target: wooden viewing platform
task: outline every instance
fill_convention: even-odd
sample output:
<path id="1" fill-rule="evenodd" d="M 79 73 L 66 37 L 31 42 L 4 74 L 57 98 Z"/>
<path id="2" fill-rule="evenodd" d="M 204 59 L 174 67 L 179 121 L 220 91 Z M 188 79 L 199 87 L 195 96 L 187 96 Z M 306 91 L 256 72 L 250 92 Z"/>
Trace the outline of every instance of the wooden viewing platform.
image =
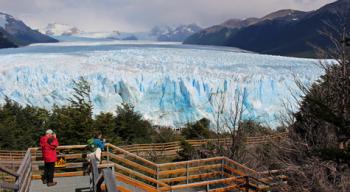
<path id="1" fill-rule="evenodd" d="M 226 157 L 218 157 L 171 163 L 166 163 L 158 164 L 148 160 L 136 154 L 143 150 L 154 149 L 158 147 L 166 151 L 171 151 L 178 150 L 178 143 L 173 142 L 166 144 L 154 144 L 123 146 L 119 147 L 110 144 L 106 144 L 106 151 L 102 152 L 103 160 L 99 167 L 100 171 L 97 171 L 103 179 L 102 173 L 111 174 L 116 183 L 115 190 L 128 192 L 131 191 L 148 191 L 152 192 L 163 191 L 209 191 L 213 192 L 234 191 L 268 191 L 274 183 L 283 182 L 286 178 L 283 176 L 272 177 L 271 172 L 258 172 L 234 161 Z M 21 151 L 0 151 L 0 171 L 2 173 L 0 182 L 0 188 L 9 189 L 22 192 L 35 191 L 91 191 L 86 187 L 92 185 L 88 179 L 86 155 L 86 145 L 74 145 L 72 146 L 62 146 L 58 147 L 59 157 L 63 157 L 67 160 L 65 166 L 56 169 L 55 178 L 59 183 L 56 187 L 48 188 L 39 181 L 41 177 L 43 163 L 40 148 L 29 148 L 25 153 Z M 9 159 L 3 158 L 7 153 L 11 153 L 12 160 L 21 161 L 20 165 L 8 164 Z M 210 142 L 210 140 L 192 140 L 188 142 L 193 145 L 201 145 Z M 255 138 L 255 141 L 260 141 L 284 137 L 283 135 Z M 98 190 L 102 189 L 106 190 L 106 175 L 104 181 L 99 183 Z M 227 140 L 223 139 L 219 142 L 230 142 Z"/>

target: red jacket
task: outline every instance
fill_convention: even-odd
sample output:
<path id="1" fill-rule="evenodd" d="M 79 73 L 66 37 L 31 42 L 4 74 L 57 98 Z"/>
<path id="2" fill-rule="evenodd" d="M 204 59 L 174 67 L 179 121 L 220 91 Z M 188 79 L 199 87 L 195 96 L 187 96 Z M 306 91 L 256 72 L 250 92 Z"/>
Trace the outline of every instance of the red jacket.
<path id="1" fill-rule="evenodd" d="M 56 149 L 59 144 L 57 138 L 53 137 L 54 136 L 49 136 L 45 135 L 40 138 L 40 144 L 42 152 L 44 162 L 56 162 L 57 160 L 57 158 Z"/>

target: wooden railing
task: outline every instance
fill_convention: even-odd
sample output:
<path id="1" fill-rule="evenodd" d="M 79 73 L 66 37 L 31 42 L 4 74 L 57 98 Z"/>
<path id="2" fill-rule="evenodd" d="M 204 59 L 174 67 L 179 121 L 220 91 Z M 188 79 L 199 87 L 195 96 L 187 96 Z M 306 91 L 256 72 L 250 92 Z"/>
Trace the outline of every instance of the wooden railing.
<path id="1" fill-rule="evenodd" d="M 4 178 L 0 183 L 0 189 L 15 190 L 19 189 L 18 188 L 18 187 L 13 184 L 14 183 L 7 182 Z M 7 169 L 6 167 L 0 166 L 0 172 L 5 175 L 5 174 L 10 177 L 13 177 L 13 181 L 16 180 L 19 175 L 17 175 L 17 173 L 12 171 L 12 170 Z"/>
<path id="2" fill-rule="evenodd" d="M 181 147 L 179 141 L 174 142 L 163 143 L 143 144 L 137 144 L 121 146 L 118 147 L 130 152 L 136 154 L 140 156 L 145 156 L 151 152 L 161 153 L 167 156 L 173 156 L 177 154 Z M 18 169 L 19 166 L 26 152 L 27 151 L 18 151 L 0 150 L 0 163 L 1 165 L 11 169 Z M 278 140 L 285 138 L 288 134 L 285 132 L 270 135 L 253 137 L 247 137 L 245 141 L 248 144 L 260 144 Z M 210 143 L 230 144 L 231 140 L 230 138 L 222 138 L 218 139 L 214 139 L 192 140 L 185 140 L 194 147 L 198 147 Z M 32 148 L 33 152 L 40 157 L 40 150 L 37 154 L 38 148 Z M 72 148 L 80 149 L 83 145 L 77 145 Z M 59 147 L 59 150 L 67 150 L 67 147 Z"/>
<path id="3" fill-rule="evenodd" d="M 56 170 L 55 177 L 62 177 L 81 176 L 85 175 L 87 171 L 88 166 L 88 162 L 86 160 L 86 155 L 89 151 L 86 149 L 86 145 L 72 145 L 68 146 L 59 146 L 57 149 L 58 154 L 58 158 L 64 157 L 65 161 L 66 161 L 64 166 L 62 167 L 56 167 Z M 44 164 L 41 151 L 39 148 L 31 148 L 32 156 L 32 160 L 33 174 L 32 178 L 35 179 L 41 179 L 41 171 Z"/>
<path id="4" fill-rule="evenodd" d="M 133 186 L 137 186 L 147 191 L 157 191 L 157 187 L 159 188 L 170 189 L 169 185 L 159 180 L 157 177 L 158 164 L 152 162 L 148 160 L 129 152 L 125 150 L 110 144 L 106 144 L 107 151 L 104 154 L 107 158 L 108 163 L 114 163 L 115 167 L 116 176 L 121 179 Z"/>
<path id="5" fill-rule="evenodd" d="M 4 167 L 1 167 L 0 170 L 1 172 L 6 173 L 14 177 L 15 178 L 15 182 L 13 183 L 3 182 L 0 184 L 0 188 L 10 190 L 12 190 L 16 192 L 25 192 L 29 191 L 29 189 L 31 181 L 32 172 L 31 155 L 31 151 L 32 150 L 28 149 L 25 154 L 23 159 L 17 171 L 15 172 Z"/>
<path id="6" fill-rule="evenodd" d="M 134 153 L 140 156 L 145 157 L 153 154 L 154 155 L 172 156 L 176 156 L 178 151 L 181 149 L 181 144 L 180 140 L 175 142 L 163 143 L 141 144 L 135 144 L 131 145 L 119 146 L 121 148 L 129 152 Z M 287 137 L 287 133 L 285 132 L 270 135 L 253 137 L 247 137 L 244 142 L 251 145 L 258 144 L 263 144 L 272 141 L 277 141 Z M 232 140 L 229 138 L 220 138 L 216 139 L 212 139 L 192 140 L 185 140 L 194 147 L 199 147 L 211 143 L 215 143 L 223 145 L 230 145 Z"/>
<path id="7" fill-rule="evenodd" d="M 19 167 L 21 163 L 23 158 L 24 158 L 26 151 L 12 151 L 0 150 L 0 165 L 11 170 L 16 171 Z"/>
<path id="8" fill-rule="evenodd" d="M 111 144 L 107 144 L 107 150 L 104 154 L 107 158 L 109 163 L 114 163 L 116 178 L 128 184 L 142 189 L 148 191 L 170 191 L 197 188 L 197 190 L 214 191 L 224 191 L 230 189 L 250 188 L 250 190 L 261 191 L 269 188 L 269 185 L 264 181 L 260 179 L 262 175 L 254 170 L 225 157 L 216 157 L 212 158 L 195 160 L 170 163 L 157 164 L 150 161 Z M 245 178 L 249 178 L 248 182 Z"/>
<path id="9" fill-rule="evenodd" d="M 269 188 L 269 183 L 273 180 L 264 174 L 255 171 L 226 157 L 218 157 L 188 161 L 158 164 L 148 160 L 139 155 L 140 151 L 154 150 L 173 151 L 179 151 L 178 142 L 170 142 L 172 143 L 158 144 L 135 145 L 118 147 L 111 144 L 106 144 L 106 151 L 102 152 L 103 161 L 101 166 L 109 164 L 113 169 L 113 173 L 118 181 L 123 182 L 131 186 L 142 189 L 146 191 L 170 191 L 193 188 L 197 190 L 212 191 L 225 191 L 233 189 L 244 189 L 248 186 L 250 190 L 259 191 L 263 191 Z M 26 192 L 29 190 L 29 186 L 31 179 L 41 179 L 41 168 L 43 164 L 41 152 L 38 148 L 29 148 L 26 152 L 16 173 L 12 172 L 5 168 L 0 169 L 0 172 L 3 172 L 15 178 L 15 183 L 11 184 L 5 182 L 1 183 L 0 188 L 11 189 L 15 191 Z M 57 168 L 59 170 L 54 177 L 60 177 L 81 176 L 86 174 L 86 169 L 88 164 L 86 160 L 86 145 L 74 145 L 72 146 L 61 146 L 56 149 L 59 151 L 59 157 L 64 157 L 66 161 L 65 167 Z M 265 138 L 259 137 L 247 139 L 246 143 L 261 143 L 267 140 L 284 138 L 284 134 L 266 136 Z M 189 140 L 188 142 L 194 146 L 199 146 L 211 142 L 219 141 L 216 139 L 209 140 Z M 230 139 L 221 139 L 219 142 L 225 143 L 230 142 Z M 120 188 L 121 192 L 129 190 Z M 285 179 L 283 176 L 279 178 Z"/>

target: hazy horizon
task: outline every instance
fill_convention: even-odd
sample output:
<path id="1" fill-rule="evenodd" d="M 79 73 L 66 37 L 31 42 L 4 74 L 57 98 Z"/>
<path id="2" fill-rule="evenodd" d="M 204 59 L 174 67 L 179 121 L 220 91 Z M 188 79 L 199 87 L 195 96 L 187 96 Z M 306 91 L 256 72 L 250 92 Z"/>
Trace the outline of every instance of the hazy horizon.
<path id="1" fill-rule="evenodd" d="M 309 11 L 317 9 L 326 4 L 335 1 L 333 0 L 250 0 L 249 3 L 242 0 L 179 0 L 175 1 L 165 0 L 141 0 L 136 2 L 128 0 L 63 0 L 59 1 L 53 0 L 2 0 L 0 4 L 2 12 L 12 15 L 17 18 L 23 20 L 26 24 L 35 29 L 45 28 L 49 23 L 60 23 L 75 26 L 84 31 L 109 31 L 116 30 L 124 32 L 136 32 L 147 31 L 155 25 L 170 25 L 174 26 L 182 24 L 196 23 L 202 27 L 206 27 L 223 22 L 229 19 L 236 18 L 241 19 L 251 17 L 261 17 L 272 12 L 282 9 L 293 9 L 305 11 Z"/>

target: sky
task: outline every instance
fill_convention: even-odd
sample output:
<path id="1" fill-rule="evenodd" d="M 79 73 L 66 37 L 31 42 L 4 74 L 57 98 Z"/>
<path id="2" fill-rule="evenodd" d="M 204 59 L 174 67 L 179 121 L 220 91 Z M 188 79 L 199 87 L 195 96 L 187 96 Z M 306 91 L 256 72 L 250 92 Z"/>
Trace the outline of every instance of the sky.
<path id="1" fill-rule="evenodd" d="M 206 27 L 224 22 L 225 20 L 234 18 L 261 17 L 269 13 L 282 9 L 294 9 L 308 11 L 317 9 L 326 4 L 336 0 L 0 0 L 0 12 L 8 13 L 19 19 L 23 20 L 26 24 L 35 29 L 44 28 L 49 23 L 60 23 L 75 26 L 84 31 L 109 31 L 116 30 L 124 32 L 130 32 L 147 31 L 155 25 L 174 25 L 196 23 L 202 27 Z"/>

